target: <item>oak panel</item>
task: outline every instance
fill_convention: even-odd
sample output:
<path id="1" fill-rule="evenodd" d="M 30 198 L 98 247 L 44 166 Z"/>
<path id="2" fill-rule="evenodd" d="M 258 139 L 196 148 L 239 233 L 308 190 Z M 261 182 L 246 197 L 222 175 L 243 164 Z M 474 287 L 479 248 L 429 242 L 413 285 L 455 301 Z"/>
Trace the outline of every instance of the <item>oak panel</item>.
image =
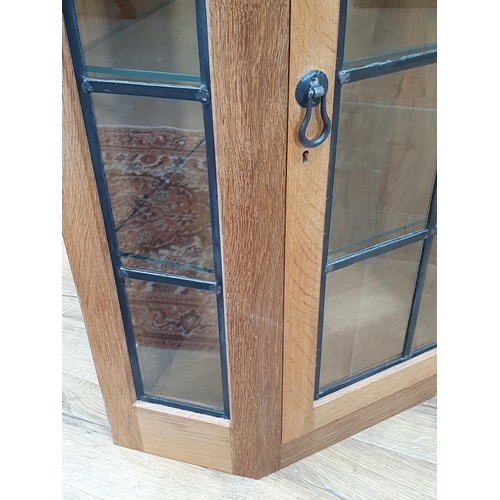
<path id="1" fill-rule="evenodd" d="M 148 453 L 228 472 L 232 472 L 230 434 L 229 421 L 223 419 L 149 403 L 137 401 L 134 406 L 139 422 L 144 449 Z"/>

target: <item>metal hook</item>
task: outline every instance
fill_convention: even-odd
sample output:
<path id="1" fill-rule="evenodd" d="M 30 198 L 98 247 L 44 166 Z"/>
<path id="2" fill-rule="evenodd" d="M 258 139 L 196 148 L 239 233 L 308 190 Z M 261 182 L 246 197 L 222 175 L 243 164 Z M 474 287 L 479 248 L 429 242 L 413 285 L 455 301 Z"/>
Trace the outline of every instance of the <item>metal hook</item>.
<path id="1" fill-rule="evenodd" d="M 323 143 L 329 135 L 331 128 L 331 122 L 328 116 L 326 108 L 326 95 L 328 88 L 328 80 L 325 74 L 318 70 L 314 70 L 307 73 L 301 78 L 297 85 L 295 93 L 296 99 L 300 106 L 306 108 L 306 112 L 303 120 L 299 128 L 298 134 L 299 140 L 303 146 L 309 148 L 316 147 Z M 317 137 L 311 140 L 306 137 L 306 131 L 309 124 L 312 112 L 312 108 L 321 103 L 320 111 L 323 122 L 323 129 Z"/>

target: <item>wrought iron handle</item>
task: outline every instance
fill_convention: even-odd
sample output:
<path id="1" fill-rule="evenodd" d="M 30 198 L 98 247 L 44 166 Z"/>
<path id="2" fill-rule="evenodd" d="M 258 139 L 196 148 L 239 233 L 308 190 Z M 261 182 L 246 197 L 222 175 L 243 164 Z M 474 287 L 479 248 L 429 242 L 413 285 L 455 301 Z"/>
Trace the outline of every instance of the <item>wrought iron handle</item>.
<path id="1" fill-rule="evenodd" d="M 309 148 L 316 147 L 323 143 L 329 135 L 331 128 L 331 123 L 326 110 L 326 95 L 328 88 L 328 80 L 325 74 L 318 70 L 314 70 L 307 73 L 301 78 L 296 87 L 295 96 L 299 105 L 307 109 L 303 120 L 299 128 L 298 135 L 300 143 L 305 147 Z M 312 108 L 318 105 L 321 104 L 320 112 L 323 123 L 323 129 L 317 137 L 311 140 L 306 137 L 306 131 L 309 124 L 312 112 Z"/>

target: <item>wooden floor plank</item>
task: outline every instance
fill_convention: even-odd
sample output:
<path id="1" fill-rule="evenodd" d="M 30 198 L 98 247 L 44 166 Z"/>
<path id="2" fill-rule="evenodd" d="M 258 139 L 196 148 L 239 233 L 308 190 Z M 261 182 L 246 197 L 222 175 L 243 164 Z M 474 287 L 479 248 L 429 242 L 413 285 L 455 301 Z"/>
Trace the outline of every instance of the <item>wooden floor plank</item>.
<path id="1" fill-rule="evenodd" d="M 109 423 L 107 419 L 104 404 L 100 390 L 97 384 L 84 379 L 63 373 L 62 379 L 63 383 L 63 413 L 67 415 L 83 419 L 103 426 L 109 428 Z"/>
<path id="2" fill-rule="evenodd" d="M 64 500 L 103 500 L 102 497 L 95 496 L 87 493 L 75 487 L 67 485 L 68 484 L 63 484 L 62 491 L 62 496 Z"/>
<path id="3" fill-rule="evenodd" d="M 69 295 L 63 293 L 62 298 L 62 314 L 64 318 L 71 318 L 83 321 L 83 318 L 78 298 L 76 295 Z"/>
<path id="4" fill-rule="evenodd" d="M 86 353 L 68 347 L 62 346 L 62 372 L 74 376 L 79 377 L 93 383 L 98 384 L 97 377 L 90 352 Z"/>
<path id="5" fill-rule="evenodd" d="M 429 406 L 433 407 L 437 409 L 437 397 L 435 397 L 423 403 L 425 406 Z"/>
<path id="6" fill-rule="evenodd" d="M 377 425 L 359 433 L 354 438 L 373 444 L 382 448 L 402 453 L 410 457 L 416 458 L 437 464 L 436 417 L 436 409 L 432 407 L 423 405 L 419 405 Z"/>
<path id="7" fill-rule="evenodd" d="M 260 500 L 264 499 L 289 500 L 303 500 L 307 499 L 322 500 L 334 500 L 339 497 L 332 490 L 318 488 L 304 480 L 304 484 L 298 484 L 290 481 L 280 473 L 276 473 L 261 479 L 254 484 L 249 495 L 245 500 Z"/>
<path id="8" fill-rule="evenodd" d="M 65 315 L 63 315 L 63 346 L 77 350 L 83 353 L 91 353 L 89 343 L 85 331 L 85 326 L 83 320 Z"/>
<path id="9" fill-rule="evenodd" d="M 386 500 L 428 500 L 436 498 L 436 468 L 435 464 L 376 446 L 354 438 L 350 438 L 283 469 L 281 473 L 290 481 L 301 485 L 310 484 L 317 489 L 333 491 L 338 498 L 361 500 L 381 499 Z"/>

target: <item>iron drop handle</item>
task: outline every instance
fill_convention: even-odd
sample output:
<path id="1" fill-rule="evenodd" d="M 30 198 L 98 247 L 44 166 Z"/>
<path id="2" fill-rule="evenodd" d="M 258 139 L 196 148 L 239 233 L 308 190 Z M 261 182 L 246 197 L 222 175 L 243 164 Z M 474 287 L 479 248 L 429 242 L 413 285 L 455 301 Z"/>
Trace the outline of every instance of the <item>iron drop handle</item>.
<path id="1" fill-rule="evenodd" d="M 299 105 L 306 109 L 304 118 L 299 128 L 298 135 L 300 143 L 305 147 L 310 148 L 316 147 L 323 143 L 327 138 L 331 130 L 331 123 L 326 110 L 326 96 L 328 88 L 328 80 L 325 74 L 318 70 L 314 70 L 305 74 L 299 81 L 296 87 L 295 97 Z M 310 120 L 312 112 L 312 108 L 318 105 L 320 104 L 320 111 L 323 124 L 323 129 L 317 137 L 311 140 L 306 137 L 306 133 Z"/>

